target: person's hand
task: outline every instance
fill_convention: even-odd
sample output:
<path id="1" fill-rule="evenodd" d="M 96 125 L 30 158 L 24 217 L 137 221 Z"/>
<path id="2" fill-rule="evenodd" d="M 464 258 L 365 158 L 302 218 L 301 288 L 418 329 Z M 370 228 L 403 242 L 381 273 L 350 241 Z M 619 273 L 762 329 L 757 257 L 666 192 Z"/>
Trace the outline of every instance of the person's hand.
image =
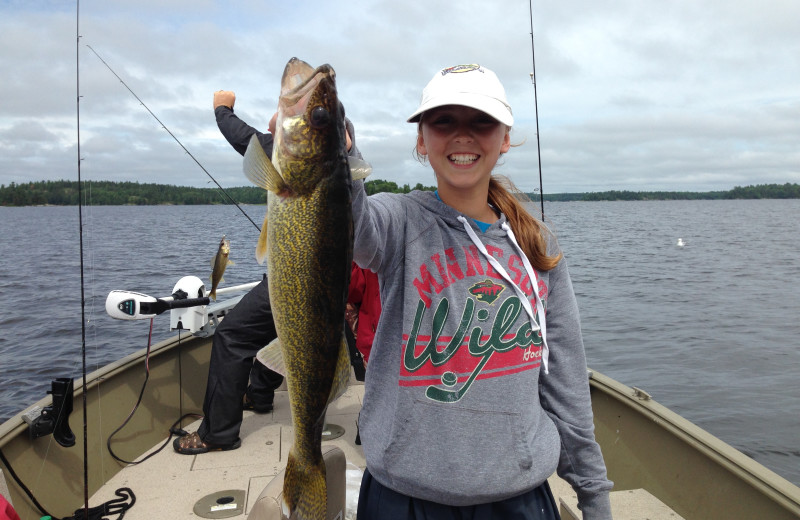
<path id="1" fill-rule="evenodd" d="M 275 112 L 273 116 L 271 118 L 268 124 L 268 131 L 274 135 L 275 134 L 276 122 L 278 114 L 278 112 Z"/>
<path id="2" fill-rule="evenodd" d="M 213 106 L 214 110 L 220 106 L 225 106 L 231 109 L 233 109 L 235 102 L 236 97 L 234 92 L 230 91 L 219 90 L 214 93 Z"/>

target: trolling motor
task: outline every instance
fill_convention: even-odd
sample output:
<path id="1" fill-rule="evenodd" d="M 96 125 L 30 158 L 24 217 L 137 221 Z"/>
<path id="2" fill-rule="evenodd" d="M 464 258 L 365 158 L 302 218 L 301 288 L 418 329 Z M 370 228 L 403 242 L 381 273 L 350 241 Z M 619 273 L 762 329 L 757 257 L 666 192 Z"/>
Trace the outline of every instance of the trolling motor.
<path id="1" fill-rule="evenodd" d="M 168 310 L 182 309 L 182 312 L 171 312 L 171 329 L 189 329 L 193 331 L 199 330 L 205 323 L 204 319 L 206 307 L 210 302 L 210 298 L 205 295 L 205 287 L 201 279 L 195 276 L 187 276 L 180 279 L 173 289 L 172 296 L 157 298 L 144 294 L 131 291 L 115 290 L 110 292 L 106 301 L 106 311 L 113 318 L 123 320 L 137 320 L 150 319 Z"/>
<path id="2" fill-rule="evenodd" d="M 63 447 L 75 446 L 76 438 L 68 423 L 69 416 L 73 409 L 73 394 L 74 384 L 72 378 L 57 378 L 52 381 L 51 388 L 48 393 L 52 395 L 52 405 L 34 409 L 32 413 L 39 412 L 37 417 L 22 416 L 29 425 L 29 430 L 32 440 L 52 433 L 55 440 Z"/>
<path id="3" fill-rule="evenodd" d="M 106 301 L 106 312 L 113 318 L 123 320 L 139 320 L 150 319 L 170 309 L 170 330 L 184 329 L 196 333 L 202 330 L 209 321 L 209 315 L 215 316 L 216 312 L 212 307 L 220 307 L 219 311 L 224 312 L 227 306 L 218 303 L 209 308 L 211 301 L 207 295 L 203 281 L 195 276 L 185 276 L 176 283 L 170 296 L 159 298 L 133 291 L 115 290 L 110 292 Z M 217 295 L 250 289 L 260 282 L 245 284 L 216 290 Z"/>
<path id="4" fill-rule="evenodd" d="M 106 311 L 112 318 L 124 320 L 135 320 L 150 319 L 168 310 L 206 305 L 210 304 L 210 298 L 203 296 L 204 286 L 200 278 L 189 276 L 181 279 L 176 285 L 171 296 L 162 298 L 157 298 L 144 294 L 131 291 L 115 290 L 110 292 L 106 301 Z M 189 298 L 190 294 L 187 289 L 198 297 Z"/>

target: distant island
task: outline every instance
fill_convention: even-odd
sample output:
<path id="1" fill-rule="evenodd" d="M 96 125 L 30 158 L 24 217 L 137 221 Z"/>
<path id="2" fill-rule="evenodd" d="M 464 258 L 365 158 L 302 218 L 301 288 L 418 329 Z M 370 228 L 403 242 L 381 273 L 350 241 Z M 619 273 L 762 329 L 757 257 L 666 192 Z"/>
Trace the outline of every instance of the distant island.
<path id="1" fill-rule="evenodd" d="M 226 204 L 231 202 L 218 188 L 200 188 L 136 182 L 86 181 L 82 189 L 83 205 L 195 205 Z M 738 187 L 725 191 L 698 192 L 680 191 L 621 191 L 617 190 L 583 193 L 546 193 L 543 200 L 556 202 L 577 201 L 629 201 L 684 200 L 761 199 L 800 199 L 800 185 L 795 183 Z M 69 205 L 78 205 L 78 181 L 41 181 L 0 185 L 0 206 Z M 419 184 L 412 187 L 408 185 L 399 186 L 394 182 L 377 179 L 364 182 L 368 194 L 383 192 L 407 193 L 413 190 L 425 190 L 432 191 L 436 188 Z M 265 204 L 266 196 L 263 189 L 253 186 L 226 188 L 227 194 L 237 202 L 244 204 Z M 527 193 L 532 200 L 539 200 L 539 193 Z"/>

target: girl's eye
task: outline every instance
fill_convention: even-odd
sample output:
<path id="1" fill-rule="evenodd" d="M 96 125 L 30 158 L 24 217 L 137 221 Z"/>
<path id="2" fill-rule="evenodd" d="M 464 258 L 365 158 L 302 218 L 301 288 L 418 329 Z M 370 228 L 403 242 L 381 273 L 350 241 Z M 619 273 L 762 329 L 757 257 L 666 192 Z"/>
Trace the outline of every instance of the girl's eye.
<path id="1" fill-rule="evenodd" d="M 476 118 L 473 122 L 474 125 L 483 127 L 488 126 L 492 126 L 498 123 L 496 120 L 488 116 L 483 116 Z"/>

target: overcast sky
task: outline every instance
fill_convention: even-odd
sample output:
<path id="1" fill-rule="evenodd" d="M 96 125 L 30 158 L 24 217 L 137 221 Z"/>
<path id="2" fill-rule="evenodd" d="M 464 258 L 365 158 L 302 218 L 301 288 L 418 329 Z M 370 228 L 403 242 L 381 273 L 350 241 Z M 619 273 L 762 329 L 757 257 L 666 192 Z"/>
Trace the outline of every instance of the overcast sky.
<path id="1" fill-rule="evenodd" d="M 224 88 L 237 92 L 236 114 L 262 130 L 276 107 L 280 76 L 287 60 L 294 55 L 314 65 L 329 63 L 335 68 L 340 96 L 355 127 L 358 146 L 373 167 L 373 177 L 405 184 L 434 184 L 432 171 L 412 158 L 416 127 L 404 121 L 416 108 L 422 88 L 440 67 L 477 62 L 496 71 L 505 86 L 516 120 L 511 141 L 522 144 L 508 153 L 496 171 L 508 175 L 526 192 L 539 187 L 529 3 L 523 0 L 399 1 L 366 0 L 294 2 L 266 0 L 213 1 L 205 0 L 83 0 L 80 5 L 80 45 L 76 45 L 76 11 L 74 1 L 0 1 L 0 184 L 51 179 L 77 179 L 76 64 L 80 62 L 80 139 L 82 179 L 150 182 L 201 187 L 213 186 L 207 176 L 87 47 L 96 51 L 224 187 L 249 185 L 241 170 L 241 158 L 220 136 L 212 112 L 212 92 Z M 604 1 L 533 2 L 541 159 L 545 193 L 620 190 L 724 190 L 752 184 L 800 182 L 800 3 L 796 0 L 620 0 Z"/>

